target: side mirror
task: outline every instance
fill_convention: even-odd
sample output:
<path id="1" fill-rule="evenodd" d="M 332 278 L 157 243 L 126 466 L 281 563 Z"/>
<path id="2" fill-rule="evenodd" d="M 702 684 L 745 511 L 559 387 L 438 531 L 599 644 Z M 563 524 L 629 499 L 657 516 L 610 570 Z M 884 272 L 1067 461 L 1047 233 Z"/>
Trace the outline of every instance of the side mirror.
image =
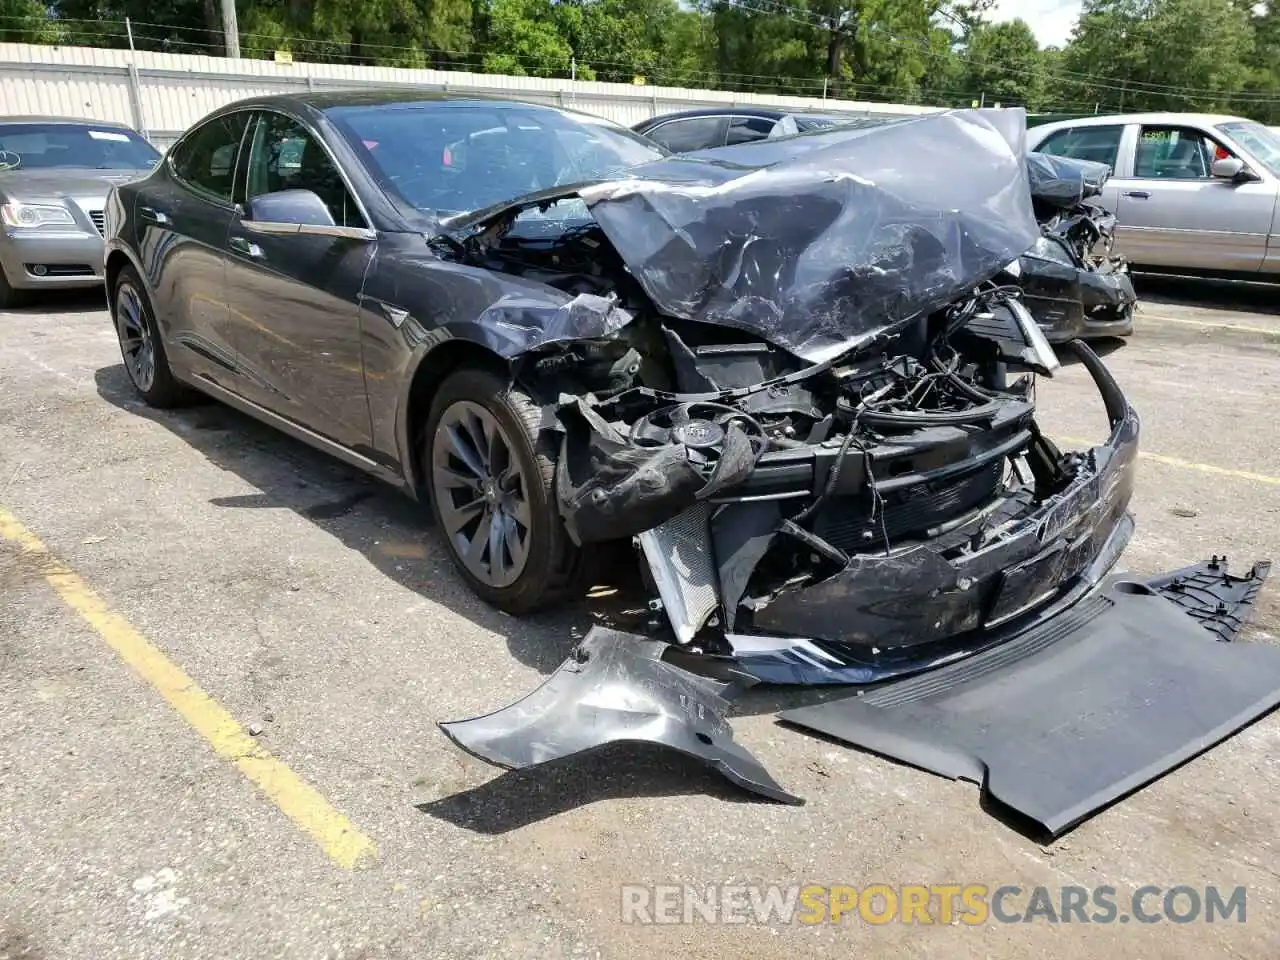
<path id="1" fill-rule="evenodd" d="M 1215 178 L 1227 179 L 1238 182 L 1255 181 L 1259 178 L 1237 157 L 1228 157 L 1214 160 L 1211 167 L 1211 175 Z"/>
<path id="2" fill-rule="evenodd" d="M 287 189 L 253 197 L 246 205 L 245 219 L 256 222 L 291 224 L 306 226 L 333 227 L 335 222 L 326 204 L 315 192 L 303 189 Z"/>

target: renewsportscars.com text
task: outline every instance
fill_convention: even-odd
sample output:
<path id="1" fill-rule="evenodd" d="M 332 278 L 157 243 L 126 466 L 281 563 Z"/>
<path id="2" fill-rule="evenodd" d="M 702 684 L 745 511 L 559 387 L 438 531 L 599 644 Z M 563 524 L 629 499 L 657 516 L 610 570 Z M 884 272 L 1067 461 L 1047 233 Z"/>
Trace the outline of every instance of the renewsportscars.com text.
<path id="1" fill-rule="evenodd" d="M 620 899 L 621 921 L 630 924 L 810 924 L 855 922 L 873 924 L 932 924 L 1043 923 L 1066 924 L 1243 923 L 1246 919 L 1247 888 L 1179 885 L 1165 886 L 1147 885 L 1125 892 L 1107 884 L 1091 888 L 1071 885 L 1059 887 L 974 884 L 885 885 L 767 885 L 725 884 L 704 886 L 660 885 L 623 885 Z"/>

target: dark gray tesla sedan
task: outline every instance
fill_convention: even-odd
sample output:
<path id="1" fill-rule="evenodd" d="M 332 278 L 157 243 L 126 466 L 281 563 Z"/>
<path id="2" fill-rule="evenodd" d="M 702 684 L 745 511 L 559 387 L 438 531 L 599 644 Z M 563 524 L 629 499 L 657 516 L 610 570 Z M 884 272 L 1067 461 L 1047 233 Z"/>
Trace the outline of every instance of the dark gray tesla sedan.
<path id="1" fill-rule="evenodd" d="M 1267 570 L 1230 577 L 1221 559 L 1141 583 L 1109 577 L 1130 536 L 1140 420 L 1101 359 L 1078 341 L 1069 347 L 1099 390 L 1106 437 L 1090 449 L 1062 449 L 1038 425 L 1036 376 L 1052 378 L 1060 360 L 1002 272 L 1039 239 L 1018 111 L 952 111 L 864 129 L 840 128 L 675 156 L 610 122 L 545 106 L 384 91 L 250 100 L 224 108 L 187 132 L 148 179 L 116 187 L 106 207 L 110 301 L 127 373 L 148 403 L 172 406 L 194 389 L 220 399 L 429 501 L 458 568 L 482 598 L 517 613 L 566 597 L 592 544 L 632 540 L 650 577 L 654 637 L 594 628 L 544 686 L 509 708 L 443 727 L 463 747 L 501 766 L 524 767 L 617 741 L 654 741 L 704 759 L 731 779 L 774 799 L 794 799 L 730 734 L 727 702 L 752 682 L 867 685 L 937 668 L 931 676 L 785 713 L 788 722 L 955 777 L 987 778 L 991 794 L 1054 834 L 1280 703 L 1280 650 L 1231 642 Z"/>

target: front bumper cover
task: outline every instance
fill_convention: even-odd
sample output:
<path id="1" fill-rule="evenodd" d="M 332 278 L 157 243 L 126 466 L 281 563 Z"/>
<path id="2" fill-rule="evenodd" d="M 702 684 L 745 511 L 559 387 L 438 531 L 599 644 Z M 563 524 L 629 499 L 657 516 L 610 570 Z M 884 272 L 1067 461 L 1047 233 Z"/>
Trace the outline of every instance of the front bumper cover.
<path id="1" fill-rule="evenodd" d="M 1047 339 L 1054 344 L 1077 339 L 1127 336 L 1133 333 L 1134 311 L 1137 299 L 1127 263 L 1119 258 L 1107 258 L 1095 267 L 1082 267 L 1024 253 L 1019 260 L 1019 281 L 1025 304 L 1042 328 Z"/>

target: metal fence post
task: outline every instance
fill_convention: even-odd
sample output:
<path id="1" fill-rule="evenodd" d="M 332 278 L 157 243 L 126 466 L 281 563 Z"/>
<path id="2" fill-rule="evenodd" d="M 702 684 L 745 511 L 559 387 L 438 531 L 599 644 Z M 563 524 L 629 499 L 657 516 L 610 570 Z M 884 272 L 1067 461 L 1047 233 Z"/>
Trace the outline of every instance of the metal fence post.
<path id="1" fill-rule="evenodd" d="M 147 127 L 142 105 L 140 76 L 135 63 L 131 60 L 127 67 L 129 94 L 133 126 L 145 139 L 149 139 Z"/>

